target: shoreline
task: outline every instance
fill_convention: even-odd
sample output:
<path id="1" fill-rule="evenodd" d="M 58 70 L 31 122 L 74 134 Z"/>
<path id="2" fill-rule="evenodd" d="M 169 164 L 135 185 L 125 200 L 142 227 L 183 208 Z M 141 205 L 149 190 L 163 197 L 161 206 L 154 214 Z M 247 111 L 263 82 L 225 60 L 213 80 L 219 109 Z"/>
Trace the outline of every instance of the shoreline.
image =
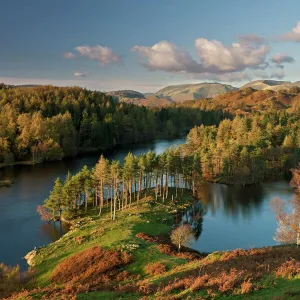
<path id="1" fill-rule="evenodd" d="M 85 148 L 79 149 L 77 154 L 71 157 L 65 157 L 60 160 L 46 161 L 37 161 L 29 160 L 17 161 L 9 163 L 0 163 L 0 169 L 5 168 L 16 166 L 32 166 L 45 163 L 53 162 L 57 162 L 67 160 L 71 160 L 81 156 L 96 153 L 98 152 L 99 154 L 104 153 L 104 154 L 110 151 L 112 151 L 128 147 L 129 146 L 141 145 L 146 144 L 157 141 L 161 141 L 165 140 L 170 141 L 180 139 L 185 137 L 184 135 L 180 134 L 176 136 L 171 138 L 163 137 L 158 137 L 154 139 L 146 140 L 141 142 L 124 144 L 122 145 L 115 145 L 104 150 L 105 149 L 91 148 Z"/>

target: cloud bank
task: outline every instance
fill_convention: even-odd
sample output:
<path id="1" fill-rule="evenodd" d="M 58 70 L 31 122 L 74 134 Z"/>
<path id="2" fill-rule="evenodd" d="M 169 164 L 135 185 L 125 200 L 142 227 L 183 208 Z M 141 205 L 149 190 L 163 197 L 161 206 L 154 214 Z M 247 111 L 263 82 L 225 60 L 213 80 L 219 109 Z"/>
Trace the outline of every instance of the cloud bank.
<path id="1" fill-rule="evenodd" d="M 167 41 L 162 41 L 152 46 L 144 46 L 136 45 L 131 50 L 139 55 L 140 63 L 150 71 L 162 71 L 174 73 L 185 74 L 189 77 L 197 79 L 207 79 L 227 81 L 233 81 L 248 80 L 258 76 L 266 78 L 277 78 L 281 79 L 284 75 L 283 70 L 279 70 L 267 62 L 266 58 L 270 51 L 270 47 L 264 38 L 254 35 L 247 35 L 239 37 L 238 41 L 228 46 L 217 40 L 210 40 L 203 38 L 199 38 L 195 40 L 195 48 L 198 55 L 198 60 L 193 59 L 191 55 L 186 51 Z"/>

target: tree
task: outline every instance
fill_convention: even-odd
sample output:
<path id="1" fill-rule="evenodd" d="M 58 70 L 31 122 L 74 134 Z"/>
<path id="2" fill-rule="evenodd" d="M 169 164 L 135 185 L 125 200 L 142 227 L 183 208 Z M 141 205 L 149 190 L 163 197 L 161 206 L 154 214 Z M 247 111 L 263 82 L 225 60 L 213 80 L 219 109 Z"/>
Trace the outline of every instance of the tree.
<path id="1" fill-rule="evenodd" d="M 39 205 L 37 207 L 37 211 L 40 216 L 41 220 L 46 221 L 51 221 L 53 219 L 51 214 L 45 206 Z"/>
<path id="2" fill-rule="evenodd" d="M 297 169 L 293 169 L 292 172 L 293 176 L 291 181 L 291 185 L 295 190 L 295 194 L 291 202 L 288 203 L 278 198 L 273 199 L 271 203 L 271 207 L 276 214 L 276 218 L 278 223 L 278 227 L 276 231 L 275 240 L 281 243 L 296 243 L 299 248 L 300 244 L 300 164 Z M 287 209 L 287 204 L 290 204 L 291 209 Z"/>
<path id="3" fill-rule="evenodd" d="M 105 184 L 108 182 L 109 178 L 110 169 L 109 168 L 109 162 L 108 160 L 104 158 L 103 154 L 102 154 L 97 164 L 96 165 L 94 174 L 97 181 L 99 185 L 100 193 L 99 213 L 100 216 L 103 206 L 104 202 L 104 198 Z M 97 194 L 97 190 L 96 188 L 96 192 Z"/>
<path id="4" fill-rule="evenodd" d="M 182 225 L 173 230 L 170 237 L 173 244 L 176 244 L 178 247 L 178 252 L 180 252 L 181 246 L 184 245 L 185 245 L 191 241 L 193 237 L 193 232 L 191 226 L 187 224 L 183 225 Z"/>
<path id="5" fill-rule="evenodd" d="M 113 195 L 113 199 L 111 199 L 111 217 L 114 221 L 115 220 L 116 212 L 116 206 L 117 200 L 119 196 L 119 184 L 121 173 L 120 161 L 113 161 L 112 160 L 110 169 L 112 182 Z"/>
<path id="6" fill-rule="evenodd" d="M 61 181 L 60 178 L 57 178 L 55 182 L 54 187 L 50 194 L 49 198 L 45 200 L 45 207 L 50 210 L 52 211 L 52 215 L 53 219 L 55 219 L 55 215 L 58 211 L 59 215 L 59 219 L 60 219 L 63 209 L 63 186 Z"/>

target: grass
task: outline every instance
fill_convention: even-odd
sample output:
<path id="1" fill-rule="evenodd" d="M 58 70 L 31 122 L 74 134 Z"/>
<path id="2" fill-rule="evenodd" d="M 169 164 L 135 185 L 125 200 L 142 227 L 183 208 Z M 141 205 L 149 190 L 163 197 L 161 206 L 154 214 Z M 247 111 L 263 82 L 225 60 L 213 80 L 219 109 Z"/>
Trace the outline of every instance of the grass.
<path id="1" fill-rule="evenodd" d="M 54 269 L 65 259 L 94 246 L 100 246 L 106 249 L 116 249 L 128 251 L 133 255 L 133 262 L 122 267 L 119 271 L 126 271 L 138 277 L 113 283 L 113 287 L 97 291 L 93 290 L 78 294 L 75 299 L 139 299 L 143 297 L 147 299 L 154 299 L 173 295 L 174 299 L 185 299 L 189 297 L 195 299 L 200 296 L 205 299 L 300 299 L 300 279 L 299 275 L 288 278 L 275 277 L 275 272 L 282 263 L 292 257 L 300 261 L 300 250 L 292 246 L 272 247 L 242 251 L 215 252 L 205 257 L 191 260 L 176 257 L 160 253 L 155 242 L 147 242 L 137 237 L 136 233 L 145 233 L 149 235 L 163 235 L 168 236 L 172 226 L 174 209 L 180 210 L 189 205 L 194 201 L 190 196 L 190 192 L 186 190 L 175 205 L 168 201 L 163 202 L 160 198 L 155 205 L 148 205 L 155 200 L 152 194 L 144 196 L 139 205 L 117 213 L 116 221 L 110 221 L 108 207 L 99 218 L 97 209 L 90 208 L 87 216 L 78 220 L 81 225 L 76 226 L 59 240 L 39 250 L 34 260 L 36 273 L 35 281 L 30 283 L 29 287 L 39 286 L 41 290 L 32 292 L 33 297 L 40 300 L 44 288 L 52 285 L 51 278 Z M 252 278 L 253 287 L 246 294 L 241 294 L 241 283 L 244 279 L 225 274 L 232 272 L 233 268 L 240 272 L 246 272 L 245 278 Z M 166 272 L 158 275 L 150 275 L 145 273 L 145 267 L 150 263 L 162 262 L 166 267 Z M 205 274 L 209 274 L 209 280 L 219 281 L 209 289 L 209 282 L 204 287 L 192 290 L 191 286 Z M 226 289 L 226 284 L 232 281 L 232 288 Z M 144 291 L 137 288 L 142 284 L 146 285 Z M 171 290 L 166 294 L 162 293 L 164 288 Z M 122 286 L 124 290 L 113 289 Z M 261 272 L 257 273 L 256 268 L 260 268 Z M 174 192 L 171 188 L 170 193 Z"/>

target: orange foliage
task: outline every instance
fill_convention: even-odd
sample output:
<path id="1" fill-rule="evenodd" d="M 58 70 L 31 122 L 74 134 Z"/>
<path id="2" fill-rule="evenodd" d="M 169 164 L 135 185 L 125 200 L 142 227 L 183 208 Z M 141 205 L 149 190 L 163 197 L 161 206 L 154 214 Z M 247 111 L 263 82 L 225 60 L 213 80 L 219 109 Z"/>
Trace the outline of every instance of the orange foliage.
<path id="1" fill-rule="evenodd" d="M 159 262 L 155 262 L 157 263 L 151 263 L 147 265 L 146 264 L 145 270 L 146 274 L 151 275 L 158 275 L 162 274 L 166 272 L 166 266 L 163 264 Z"/>
<path id="2" fill-rule="evenodd" d="M 116 268 L 127 264 L 132 261 L 132 256 L 126 252 L 121 252 L 114 250 L 105 250 L 100 247 L 96 246 L 81 252 L 70 257 L 65 260 L 56 267 L 52 275 L 52 280 L 58 283 L 63 283 L 71 281 L 74 282 L 79 282 L 82 284 L 90 282 L 95 280 L 99 282 L 108 282 L 110 279 L 108 274 L 103 274 Z"/>
<path id="3" fill-rule="evenodd" d="M 300 274 L 300 261 L 296 261 L 295 259 L 291 259 L 291 260 L 285 262 L 277 269 L 275 274 L 276 274 L 277 277 L 288 278 L 290 278 Z"/>

